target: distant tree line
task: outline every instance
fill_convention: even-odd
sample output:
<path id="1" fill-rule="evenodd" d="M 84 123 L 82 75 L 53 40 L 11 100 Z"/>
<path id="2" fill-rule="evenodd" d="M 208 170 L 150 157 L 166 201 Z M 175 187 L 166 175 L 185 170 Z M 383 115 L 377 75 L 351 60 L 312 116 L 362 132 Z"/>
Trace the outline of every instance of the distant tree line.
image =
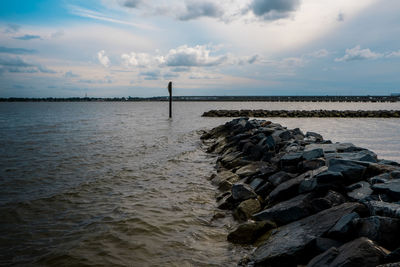
<path id="1" fill-rule="evenodd" d="M 257 101 L 280 102 L 355 102 L 396 102 L 400 101 L 400 95 L 393 94 L 389 96 L 311 96 L 174 96 L 173 101 Z M 0 102 L 115 102 L 138 101 L 168 101 L 168 96 L 158 96 L 156 97 L 116 97 L 110 98 L 88 97 L 83 97 L 55 98 L 51 97 L 43 98 L 19 98 L 15 97 L 5 98 L 0 98 Z"/>

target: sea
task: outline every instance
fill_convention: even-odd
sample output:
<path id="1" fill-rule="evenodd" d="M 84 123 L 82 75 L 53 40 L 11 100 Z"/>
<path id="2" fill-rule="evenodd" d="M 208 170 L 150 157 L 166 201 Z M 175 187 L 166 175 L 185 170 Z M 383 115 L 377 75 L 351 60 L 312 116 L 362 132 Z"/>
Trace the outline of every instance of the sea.
<path id="1" fill-rule="evenodd" d="M 202 132 L 226 122 L 232 118 L 211 118 L 201 117 L 202 113 L 211 109 L 274 109 L 303 110 L 324 109 L 347 110 L 400 110 L 400 103 L 266 102 L 174 102 L 173 107 L 173 119 L 168 119 L 168 102 L 17 102 L 13 103 L 0 103 L 0 266 L 233 266 L 254 248 L 231 244 L 226 241 L 226 235 L 238 223 L 216 208 L 216 189 L 207 179 L 215 170 L 216 156 L 205 153 L 205 148 L 200 139 Z M 400 118 L 269 118 L 289 128 L 300 128 L 303 132 L 314 131 L 335 142 L 348 142 L 372 150 L 381 158 L 400 162 Z"/>

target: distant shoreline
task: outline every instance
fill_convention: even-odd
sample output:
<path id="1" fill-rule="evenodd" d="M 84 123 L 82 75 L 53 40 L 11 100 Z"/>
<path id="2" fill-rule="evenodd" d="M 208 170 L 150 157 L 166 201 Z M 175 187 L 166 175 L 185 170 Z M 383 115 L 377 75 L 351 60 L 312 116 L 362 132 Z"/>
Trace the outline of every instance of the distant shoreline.
<path id="1" fill-rule="evenodd" d="M 174 96 L 173 101 L 185 101 L 208 102 L 212 101 L 221 102 L 248 101 L 273 102 L 400 102 L 400 95 L 382 96 L 370 96 L 365 96 Z M 54 98 L 50 97 L 46 98 L 19 98 L 15 97 L 5 98 L 0 98 L 0 102 L 139 102 L 162 101 L 168 101 L 168 96 L 158 96 L 156 97 L 142 97 L 98 98 L 92 97 L 94 98 L 85 97 L 81 98 L 77 97 L 63 98 Z"/>

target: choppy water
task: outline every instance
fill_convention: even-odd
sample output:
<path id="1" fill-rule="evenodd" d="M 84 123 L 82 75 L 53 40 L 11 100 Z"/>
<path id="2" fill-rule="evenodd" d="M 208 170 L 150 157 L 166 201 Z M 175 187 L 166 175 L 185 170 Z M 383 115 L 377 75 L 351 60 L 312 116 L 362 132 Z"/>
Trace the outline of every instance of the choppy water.
<path id="1" fill-rule="evenodd" d="M 199 138 L 201 129 L 210 128 L 231 119 L 223 118 L 203 118 L 199 116 L 206 110 L 219 108 L 230 109 L 369 109 L 400 109 L 400 103 L 330 103 L 178 102 L 174 104 L 174 120 L 166 119 L 168 103 L 0 103 L 0 265 L 37 265 L 154 266 L 233 266 L 244 254 L 246 249 L 226 243 L 226 234 L 234 224 L 230 217 L 213 221 L 212 217 L 215 212 L 215 188 L 205 179 L 212 173 L 215 159 L 203 152 Z M 318 118 L 286 119 L 274 118 L 273 120 L 290 128 L 299 127 L 304 131 L 315 131 L 334 141 L 348 141 L 375 151 L 382 158 L 400 161 L 400 119 L 360 119 Z"/>

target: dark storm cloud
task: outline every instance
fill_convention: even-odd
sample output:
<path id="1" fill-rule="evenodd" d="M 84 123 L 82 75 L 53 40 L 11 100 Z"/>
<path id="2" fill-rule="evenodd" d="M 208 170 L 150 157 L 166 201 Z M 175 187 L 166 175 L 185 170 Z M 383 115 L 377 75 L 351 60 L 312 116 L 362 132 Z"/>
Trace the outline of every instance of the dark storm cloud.
<path id="1" fill-rule="evenodd" d="M 14 48 L 4 47 L 0 46 L 0 53 L 17 54 L 32 54 L 37 52 L 36 50 L 20 48 Z"/>
<path id="2" fill-rule="evenodd" d="M 2 72 L 19 73 L 37 73 L 35 72 L 48 73 L 52 74 L 57 73 L 53 70 L 49 69 L 46 67 L 39 64 L 28 63 L 21 58 L 17 56 L 18 57 L 4 56 L 0 56 L 0 69 L 2 69 Z"/>
<path id="3" fill-rule="evenodd" d="M 185 21 L 195 19 L 202 17 L 206 17 L 217 18 L 221 17 L 223 14 L 223 12 L 221 8 L 212 2 L 192 2 L 192 1 L 186 3 L 186 11 L 178 16 L 178 19 L 181 20 Z"/>
<path id="4" fill-rule="evenodd" d="M 34 35 L 26 34 L 26 35 L 15 37 L 14 38 L 14 39 L 23 40 L 29 40 L 36 39 L 40 39 L 42 38 L 38 35 Z"/>
<path id="5" fill-rule="evenodd" d="M 288 17 L 290 13 L 296 10 L 300 5 L 300 0 L 253 0 L 250 5 L 250 9 L 256 16 L 261 17 L 266 20 L 274 20 L 282 18 Z"/>

